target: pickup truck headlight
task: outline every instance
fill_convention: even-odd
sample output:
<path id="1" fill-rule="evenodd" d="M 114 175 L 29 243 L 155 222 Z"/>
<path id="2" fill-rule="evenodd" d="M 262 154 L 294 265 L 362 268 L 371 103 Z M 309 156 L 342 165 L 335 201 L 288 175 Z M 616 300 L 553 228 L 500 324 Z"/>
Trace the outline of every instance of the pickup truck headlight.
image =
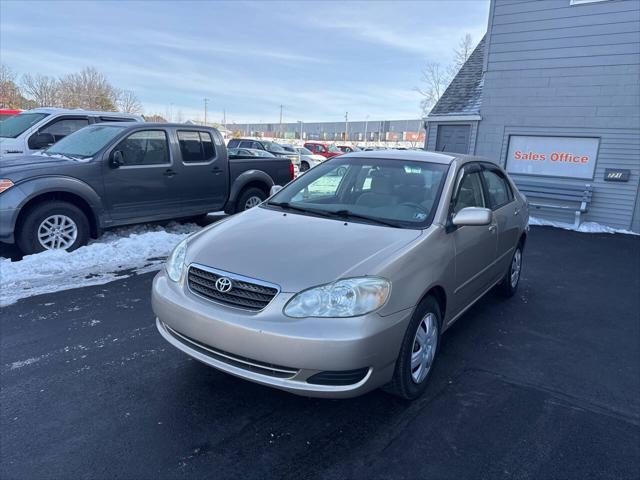
<path id="1" fill-rule="evenodd" d="M 9 179 L 0 179 L 0 193 L 4 192 L 5 191 L 14 186 L 13 182 Z"/>
<path id="2" fill-rule="evenodd" d="M 391 284 L 388 280 L 377 277 L 356 277 L 341 280 L 328 284 L 315 287 L 302 291 L 291 298 L 284 308 L 283 313 L 288 316 L 296 318 L 313 317 L 351 317 L 363 315 L 376 310 L 384 305 L 391 291 Z"/>
<path id="3" fill-rule="evenodd" d="M 169 278 L 175 282 L 179 282 L 181 279 L 183 271 L 187 248 L 187 239 L 180 242 L 173 250 L 167 259 L 165 265 L 165 269 Z"/>

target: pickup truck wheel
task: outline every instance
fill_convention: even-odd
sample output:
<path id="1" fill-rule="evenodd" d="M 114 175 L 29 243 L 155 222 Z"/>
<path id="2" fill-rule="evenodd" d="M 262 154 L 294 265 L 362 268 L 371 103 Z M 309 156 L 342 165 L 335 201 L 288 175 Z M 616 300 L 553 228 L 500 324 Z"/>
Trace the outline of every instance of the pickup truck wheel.
<path id="1" fill-rule="evenodd" d="M 249 188 L 242 192 L 238 199 L 236 211 L 240 212 L 247 210 L 256 206 L 266 199 L 267 196 L 264 191 L 258 188 Z"/>
<path id="2" fill-rule="evenodd" d="M 26 213 L 20 224 L 16 237 L 18 248 L 26 255 L 41 252 L 45 250 L 61 249 L 72 251 L 84 245 L 88 242 L 90 231 L 89 223 L 85 214 L 77 207 L 71 203 L 58 201 L 39 204 Z"/>

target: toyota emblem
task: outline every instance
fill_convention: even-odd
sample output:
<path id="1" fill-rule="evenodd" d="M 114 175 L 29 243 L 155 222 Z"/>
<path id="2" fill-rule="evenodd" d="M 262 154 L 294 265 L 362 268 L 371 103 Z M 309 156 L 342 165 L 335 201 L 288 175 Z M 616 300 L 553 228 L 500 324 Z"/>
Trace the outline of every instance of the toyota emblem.
<path id="1" fill-rule="evenodd" d="M 217 279 L 215 283 L 215 287 L 218 291 L 222 293 L 226 293 L 230 291 L 232 289 L 233 285 L 231 279 L 230 279 L 226 277 L 221 277 Z"/>

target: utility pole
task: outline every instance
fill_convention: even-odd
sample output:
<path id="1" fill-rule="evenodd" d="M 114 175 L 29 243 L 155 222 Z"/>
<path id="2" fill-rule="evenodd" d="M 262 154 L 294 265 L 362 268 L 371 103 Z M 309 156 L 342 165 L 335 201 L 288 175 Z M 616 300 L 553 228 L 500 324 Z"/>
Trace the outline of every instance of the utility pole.
<path id="1" fill-rule="evenodd" d="M 223 125 L 226 130 L 226 109 L 223 109 Z"/>
<path id="2" fill-rule="evenodd" d="M 303 141 L 303 122 L 299 120 L 298 122 L 300 125 L 300 140 Z"/>
<path id="3" fill-rule="evenodd" d="M 368 121 L 369 115 L 366 115 L 365 122 L 364 134 L 365 148 L 367 145 L 367 133 Z"/>
<path id="4" fill-rule="evenodd" d="M 209 100 L 208 98 L 204 98 L 204 123 L 206 126 L 207 122 L 207 109 Z"/>
<path id="5" fill-rule="evenodd" d="M 282 123 L 283 119 L 283 105 L 280 105 L 280 109 L 279 124 L 279 128 L 280 136 L 283 137 L 283 127 Z"/>
<path id="6" fill-rule="evenodd" d="M 348 112 L 345 112 L 345 141 L 347 141 L 349 140 L 348 131 Z"/>

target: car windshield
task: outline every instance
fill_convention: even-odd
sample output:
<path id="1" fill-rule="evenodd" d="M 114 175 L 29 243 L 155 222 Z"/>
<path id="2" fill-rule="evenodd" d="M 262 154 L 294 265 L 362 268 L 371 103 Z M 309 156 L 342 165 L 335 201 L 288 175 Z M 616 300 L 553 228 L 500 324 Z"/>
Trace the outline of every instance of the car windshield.
<path id="1" fill-rule="evenodd" d="M 44 113 L 21 113 L 23 114 L 16 115 L 6 119 L 0 123 L 0 137 L 7 138 L 16 138 L 21 134 L 50 114 Z"/>
<path id="2" fill-rule="evenodd" d="M 377 159 L 336 157 L 310 170 L 277 193 L 263 207 L 289 210 L 294 213 L 324 216 L 341 220 L 347 220 L 405 228 L 425 228 L 430 225 L 436 210 L 448 166 L 434 163 L 396 159 Z"/>
<path id="3" fill-rule="evenodd" d="M 279 144 L 272 142 L 264 142 L 264 145 L 267 150 L 271 152 L 280 153 L 287 153 L 285 149 L 282 148 Z"/>
<path id="4" fill-rule="evenodd" d="M 313 155 L 313 153 L 309 150 L 303 147 L 298 147 L 297 149 L 300 154 L 305 155 Z"/>
<path id="5" fill-rule="evenodd" d="M 44 155 L 62 155 L 70 157 L 83 159 L 92 157 L 123 131 L 125 127 L 115 124 L 100 124 L 98 125 L 86 127 L 71 134 L 62 139 L 54 145 L 43 151 Z"/>

